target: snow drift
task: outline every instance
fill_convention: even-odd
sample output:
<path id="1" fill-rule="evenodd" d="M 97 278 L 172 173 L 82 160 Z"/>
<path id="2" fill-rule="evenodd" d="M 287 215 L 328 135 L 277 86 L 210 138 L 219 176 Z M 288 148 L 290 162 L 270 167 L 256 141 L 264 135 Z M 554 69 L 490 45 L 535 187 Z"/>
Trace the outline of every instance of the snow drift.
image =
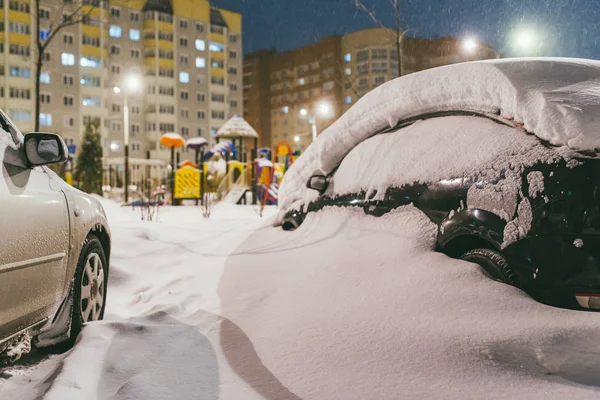
<path id="1" fill-rule="evenodd" d="M 393 80 L 375 89 L 363 97 L 349 110 L 320 135 L 317 139 L 291 167 L 284 177 L 280 193 L 280 209 L 279 220 L 294 203 L 298 206 L 311 199 L 315 193 L 305 187 L 308 178 L 317 170 L 329 174 L 354 147 L 378 131 L 395 125 L 398 121 L 430 112 L 460 110 L 496 114 L 522 125 L 526 131 L 557 146 L 567 146 L 579 150 L 588 150 L 600 147 L 600 76 L 600 62 L 587 60 L 550 58 L 546 59 L 508 59 L 450 65 L 420 72 Z"/>
<path id="2" fill-rule="evenodd" d="M 241 328 L 250 339 L 264 366 L 276 376 L 279 386 L 292 392 L 285 395 L 269 384 L 269 376 L 256 372 L 252 359 L 244 358 L 234 343 L 236 336 L 224 329 L 220 333 L 224 355 L 233 368 L 265 399 L 489 399 L 592 399 L 597 397 L 600 384 L 600 314 L 563 310 L 539 304 L 515 288 L 486 278 L 475 265 L 449 258 L 432 250 L 435 242 L 436 226 L 419 210 L 409 206 L 394 210 L 384 218 L 372 217 L 352 208 L 330 208 L 310 214 L 297 230 L 283 233 L 278 227 L 259 230 L 235 251 L 246 256 L 228 258 L 220 283 L 221 315 Z"/>
<path id="3" fill-rule="evenodd" d="M 409 206 L 392 211 L 386 219 L 373 217 L 356 210 L 335 208 L 310 214 L 297 231 L 289 232 L 263 224 L 252 208 L 220 204 L 210 220 L 203 220 L 199 209 L 191 207 L 164 208 L 157 223 L 140 222 L 139 213 L 107 203 L 106 208 L 113 230 L 114 244 L 106 320 L 87 324 L 73 351 L 53 356 L 32 367 L 18 367 L 0 372 L 0 398 L 57 400 L 200 399 L 288 400 L 307 399 L 516 399 L 596 399 L 600 390 L 600 314 L 563 310 L 537 303 L 515 288 L 489 280 L 473 265 L 432 251 L 436 228 L 421 212 Z"/>

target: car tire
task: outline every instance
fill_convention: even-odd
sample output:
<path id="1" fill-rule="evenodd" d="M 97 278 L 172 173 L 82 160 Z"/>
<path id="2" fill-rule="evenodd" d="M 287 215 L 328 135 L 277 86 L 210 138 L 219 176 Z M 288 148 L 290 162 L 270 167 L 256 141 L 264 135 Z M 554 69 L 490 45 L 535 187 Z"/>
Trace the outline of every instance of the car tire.
<path id="1" fill-rule="evenodd" d="M 73 345 L 83 326 L 87 322 L 102 320 L 104 315 L 106 300 L 108 272 L 108 266 L 102 244 L 98 238 L 90 235 L 84 241 L 78 262 L 74 282 L 74 292 L 71 322 L 70 338 L 68 344 Z"/>
<path id="2" fill-rule="evenodd" d="M 489 249 L 482 248 L 478 249 L 469 250 L 460 257 L 463 260 L 475 263 L 479 265 L 486 276 L 494 280 L 514 286 L 518 286 L 518 281 L 517 276 L 513 270 L 510 267 L 505 257 L 500 252 Z"/>

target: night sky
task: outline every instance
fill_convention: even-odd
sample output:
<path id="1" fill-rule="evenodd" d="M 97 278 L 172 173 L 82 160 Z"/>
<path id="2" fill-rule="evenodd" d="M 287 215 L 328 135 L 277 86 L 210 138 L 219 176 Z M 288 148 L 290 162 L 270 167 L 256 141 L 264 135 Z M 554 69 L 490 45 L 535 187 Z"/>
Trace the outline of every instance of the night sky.
<path id="1" fill-rule="evenodd" d="M 416 31 L 416 36 L 431 37 L 450 35 L 459 36 L 469 35 L 492 45 L 507 55 L 521 55 L 515 49 L 514 42 L 515 33 L 525 29 L 536 33 L 536 50 L 531 50 L 531 55 L 546 55 L 591 58 L 600 59 L 600 0 L 401 0 L 403 13 L 402 24 L 405 30 Z M 352 0 L 211 0 L 214 5 L 243 13 L 244 35 L 244 52 L 267 48 L 275 48 L 279 50 L 287 50 L 314 42 L 328 35 L 346 33 L 374 26 L 373 22 L 361 12 L 357 12 Z M 362 0 L 390 27 L 394 26 L 392 10 L 389 0 Z"/>

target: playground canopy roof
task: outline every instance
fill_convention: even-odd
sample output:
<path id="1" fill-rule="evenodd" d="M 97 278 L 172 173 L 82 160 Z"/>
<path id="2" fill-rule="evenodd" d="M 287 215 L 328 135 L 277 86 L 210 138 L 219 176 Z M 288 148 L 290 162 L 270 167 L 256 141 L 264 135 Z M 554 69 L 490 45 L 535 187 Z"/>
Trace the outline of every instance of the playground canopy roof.
<path id="1" fill-rule="evenodd" d="M 215 137 L 226 138 L 257 138 L 259 137 L 257 133 L 252 126 L 239 115 L 235 115 L 225 123 L 216 133 Z"/>

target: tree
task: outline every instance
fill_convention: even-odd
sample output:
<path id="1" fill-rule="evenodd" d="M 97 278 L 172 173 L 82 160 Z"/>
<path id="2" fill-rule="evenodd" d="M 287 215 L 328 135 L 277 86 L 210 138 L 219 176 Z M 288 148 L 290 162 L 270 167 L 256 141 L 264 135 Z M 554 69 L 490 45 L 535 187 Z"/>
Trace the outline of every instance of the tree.
<path id="1" fill-rule="evenodd" d="M 344 64 L 342 62 L 338 62 L 338 69 L 342 71 L 342 79 L 334 76 L 334 80 L 341 86 L 343 90 L 346 89 L 350 89 L 357 98 L 361 98 L 363 96 L 359 92 L 356 86 L 356 80 L 354 79 L 345 72 Z"/>
<path id="2" fill-rule="evenodd" d="M 74 174 L 74 185 L 84 192 L 102 194 L 102 154 L 101 137 L 99 131 L 99 127 L 97 124 L 87 123 L 85 129 L 80 150 L 77 157 Z"/>
<path id="3" fill-rule="evenodd" d="M 60 1 L 60 6 L 53 9 L 54 16 L 50 20 L 48 27 L 44 29 L 44 34 L 42 35 L 40 23 L 42 16 L 40 13 L 40 6 L 46 3 L 50 6 L 59 3 L 58 1 L 38 0 L 33 0 L 34 6 L 35 30 L 35 43 L 36 57 L 35 64 L 36 68 L 35 79 L 35 131 L 39 131 L 40 103 L 40 84 L 41 74 L 44 62 L 44 55 L 49 45 L 61 30 L 67 27 L 81 23 L 90 18 L 90 15 L 94 8 L 98 8 L 103 0 L 66 0 Z"/>
<path id="4" fill-rule="evenodd" d="M 394 42 L 396 47 L 396 51 L 398 55 L 398 76 L 402 76 L 402 66 L 401 57 L 402 41 L 408 31 L 404 31 L 401 26 L 400 15 L 400 0 L 388 0 L 393 10 L 395 20 L 394 35 Z M 359 11 L 363 12 L 379 27 L 385 28 L 385 26 L 381 19 L 378 18 L 375 11 L 366 7 L 362 0 L 351 0 Z"/>

